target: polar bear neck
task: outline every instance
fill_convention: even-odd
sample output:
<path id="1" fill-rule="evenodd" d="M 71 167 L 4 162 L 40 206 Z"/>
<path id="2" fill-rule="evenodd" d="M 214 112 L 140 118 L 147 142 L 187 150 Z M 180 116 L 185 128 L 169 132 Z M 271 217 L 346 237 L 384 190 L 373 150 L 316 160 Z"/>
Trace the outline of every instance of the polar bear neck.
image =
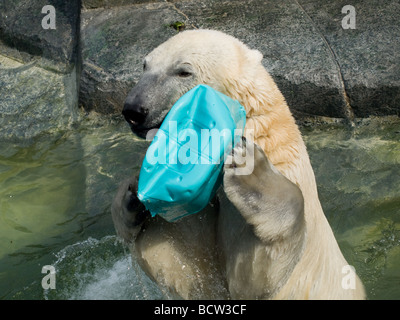
<path id="1" fill-rule="evenodd" d="M 247 116 L 245 131 L 246 137 L 250 138 L 263 149 L 269 159 L 279 171 L 291 180 L 297 180 L 297 175 L 294 175 L 293 170 L 298 171 L 297 166 L 303 154 L 304 143 L 299 130 L 282 94 L 272 78 L 260 63 L 257 67 L 250 72 L 248 79 L 244 73 L 238 81 L 228 79 L 224 87 L 228 95 L 237 100 L 245 107 Z M 292 181 L 295 183 L 300 181 Z"/>

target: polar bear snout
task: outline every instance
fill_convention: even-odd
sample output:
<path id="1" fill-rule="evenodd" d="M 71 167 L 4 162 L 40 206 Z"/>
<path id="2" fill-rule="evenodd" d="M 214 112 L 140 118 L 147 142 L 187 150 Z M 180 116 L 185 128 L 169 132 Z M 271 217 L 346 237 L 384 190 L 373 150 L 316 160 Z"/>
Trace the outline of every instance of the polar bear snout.
<path id="1" fill-rule="evenodd" d="M 159 128 L 166 115 L 173 105 L 186 90 L 185 88 L 182 93 L 177 89 L 181 87 L 173 81 L 170 76 L 164 72 L 158 74 L 154 72 L 145 72 L 129 93 L 125 101 L 122 113 L 125 119 L 128 123 L 133 133 L 145 139 L 149 130 Z"/>
<path id="2" fill-rule="evenodd" d="M 132 90 L 128 96 L 125 101 L 123 110 L 122 114 L 134 133 L 140 133 L 143 129 L 143 124 L 145 123 L 147 116 L 149 112 L 144 106 L 143 101 L 140 95 L 136 94 L 136 90 Z"/>
<path id="3" fill-rule="evenodd" d="M 135 103 L 125 103 L 124 107 L 123 114 L 127 122 L 136 127 L 137 126 L 142 125 L 145 121 L 146 117 L 149 111 L 140 106 L 140 105 L 141 104 L 133 102 Z"/>

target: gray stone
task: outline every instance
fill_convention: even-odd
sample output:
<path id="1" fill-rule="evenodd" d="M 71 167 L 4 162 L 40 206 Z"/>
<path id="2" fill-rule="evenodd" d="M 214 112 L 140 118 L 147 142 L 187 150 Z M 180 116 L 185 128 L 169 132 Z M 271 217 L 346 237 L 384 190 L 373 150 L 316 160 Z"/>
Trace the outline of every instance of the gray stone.
<path id="1" fill-rule="evenodd" d="M 27 142 L 45 132 L 53 132 L 62 129 L 67 130 L 74 121 L 77 115 L 77 102 L 78 97 L 76 83 L 76 73 L 74 70 L 68 74 L 57 73 L 38 67 L 36 61 L 24 64 L 0 55 L 0 136 L 2 140 L 21 142 Z"/>
<path id="2" fill-rule="evenodd" d="M 76 64 L 77 58 L 80 6 L 80 0 L 63 1 L 61 0 L 37 0 L 33 1 L 25 0 L 5 1 L 0 1 L 0 49 L 2 54 L 13 55 L 13 58 L 23 59 L 23 63 L 35 57 L 41 57 L 40 63 L 47 68 L 51 68 L 55 69 L 59 72 L 70 72 Z M 42 20 L 47 15 L 42 13 L 42 8 L 50 4 L 55 7 L 56 15 L 56 29 L 43 29 L 42 24 Z M 17 49 L 17 51 L 9 51 L 6 47 Z"/>
<path id="3" fill-rule="evenodd" d="M 355 30 L 342 28 L 341 21 L 345 15 L 341 11 L 346 2 L 341 0 L 325 3 L 315 0 L 283 1 L 273 0 L 226 1 L 208 0 L 202 1 L 186 0 L 174 1 L 100 10 L 89 10 L 83 14 L 82 30 L 83 48 L 83 70 L 80 100 L 87 110 L 97 110 L 104 113 L 119 112 L 126 94 L 135 83 L 141 72 L 143 56 L 174 33 L 173 29 L 164 27 L 176 21 L 185 22 L 187 29 L 204 28 L 221 30 L 238 38 L 253 48 L 259 49 L 264 55 L 263 63 L 275 80 L 286 98 L 291 109 L 298 119 L 317 116 L 349 119 L 374 115 L 399 114 L 399 48 L 399 4 L 393 1 L 383 6 L 376 0 L 365 2 L 357 0 L 352 2 L 356 9 L 357 24 Z"/>
<path id="4" fill-rule="evenodd" d="M 148 4 L 120 7 L 108 9 L 99 9 L 89 10 L 82 13 L 81 31 L 82 47 L 82 56 L 83 60 L 80 87 L 80 104 L 87 110 L 94 110 L 102 114 L 115 113 L 120 113 L 127 94 L 137 81 L 142 71 L 143 61 L 144 56 L 161 43 L 178 32 L 168 25 L 176 21 L 186 19 L 171 4 L 167 3 Z"/>
<path id="5" fill-rule="evenodd" d="M 344 82 L 350 105 L 356 117 L 366 117 L 370 115 L 400 115 L 400 3 L 396 1 L 385 1 L 371 0 L 367 1 L 357 0 L 349 2 L 342 0 L 323 2 L 315 0 L 300 0 L 299 2 L 320 34 L 324 37 L 332 50 L 339 66 Z M 356 29 L 342 29 L 341 22 L 345 14 L 341 13 L 342 7 L 348 4 L 354 6 L 356 14 Z"/>
<path id="6" fill-rule="evenodd" d="M 23 0 L 7 1 L 0 2 L 0 131 L 1 138 L 11 141 L 27 142 L 43 133 L 66 129 L 73 123 L 77 116 L 78 104 L 78 53 L 80 0 L 66 1 L 57 0 L 53 1 L 41 0 L 33 1 Z M 42 20 L 49 12 L 42 13 L 42 8 L 50 3 L 55 9 L 55 29 L 43 29 Z"/>
<path id="7" fill-rule="evenodd" d="M 146 3 L 155 2 L 159 2 L 159 0 L 82 0 L 82 4 L 83 8 L 87 9 L 106 8 L 123 6 L 128 5 Z"/>

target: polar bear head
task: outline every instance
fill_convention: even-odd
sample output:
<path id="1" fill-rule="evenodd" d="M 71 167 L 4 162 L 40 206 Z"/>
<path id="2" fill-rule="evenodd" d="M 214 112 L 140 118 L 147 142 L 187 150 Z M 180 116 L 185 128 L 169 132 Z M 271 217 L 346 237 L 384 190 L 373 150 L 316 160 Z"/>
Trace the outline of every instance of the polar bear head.
<path id="1" fill-rule="evenodd" d="M 303 144 L 300 133 L 283 96 L 272 78 L 262 64 L 262 54 L 257 50 L 251 49 L 239 40 L 222 32 L 211 30 L 191 30 L 180 33 L 163 43 L 144 58 L 144 73 L 134 88 L 129 93 L 122 112 L 133 132 L 144 138 L 149 130 L 159 127 L 170 109 L 181 96 L 191 89 L 200 84 L 206 84 L 221 92 L 242 104 L 246 110 L 246 120 L 245 135 L 250 138 L 261 147 L 275 166 L 288 176 L 292 175 L 293 168 L 300 157 L 299 150 L 299 145 Z"/>
<path id="2" fill-rule="evenodd" d="M 124 105 L 123 114 L 134 132 L 140 136 L 145 137 L 148 130 L 159 127 L 167 113 L 176 101 L 185 93 L 199 84 L 206 84 L 221 92 L 238 100 L 243 104 L 246 97 L 240 97 L 241 93 L 248 96 L 248 91 L 243 87 L 252 85 L 253 77 L 261 66 L 262 54 L 256 50 L 252 50 L 235 38 L 221 32 L 210 30 L 190 30 L 178 34 L 162 44 L 144 58 L 143 74 L 139 81 L 129 94 Z"/>

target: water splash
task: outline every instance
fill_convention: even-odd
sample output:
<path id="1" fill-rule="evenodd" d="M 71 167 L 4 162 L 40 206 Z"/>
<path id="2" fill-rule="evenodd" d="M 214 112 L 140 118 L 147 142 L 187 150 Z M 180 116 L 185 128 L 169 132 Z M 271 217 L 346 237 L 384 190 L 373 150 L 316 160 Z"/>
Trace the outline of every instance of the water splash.
<path id="1" fill-rule="evenodd" d="M 44 290 L 43 294 L 43 298 L 47 300 L 59 299 L 78 300 L 122 300 L 163 299 L 165 298 L 162 293 L 154 283 L 147 277 L 136 263 L 115 236 L 106 236 L 99 240 L 90 237 L 86 240 L 68 246 L 55 254 L 56 260 L 53 264 L 56 270 L 56 290 Z"/>

